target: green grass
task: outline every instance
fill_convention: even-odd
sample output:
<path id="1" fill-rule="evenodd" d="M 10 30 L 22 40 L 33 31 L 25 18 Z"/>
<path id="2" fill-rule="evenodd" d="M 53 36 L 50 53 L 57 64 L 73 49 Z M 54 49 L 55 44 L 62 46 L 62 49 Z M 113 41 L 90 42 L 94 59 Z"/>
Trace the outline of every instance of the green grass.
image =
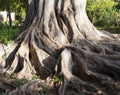
<path id="1" fill-rule="evenodd" d="M 11 27 L 2 25 L 1 27 L 0 25 L 0 43 L 5 43 L 6 44 L 14 40 L 19 34 L 19 27 Z"/>

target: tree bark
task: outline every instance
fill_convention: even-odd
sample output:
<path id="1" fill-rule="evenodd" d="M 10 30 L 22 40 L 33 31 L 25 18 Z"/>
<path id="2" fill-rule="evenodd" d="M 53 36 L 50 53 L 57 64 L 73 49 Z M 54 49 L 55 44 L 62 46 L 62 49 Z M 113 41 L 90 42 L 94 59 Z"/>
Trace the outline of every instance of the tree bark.
<path id="1" fill-rule="evenodd" d="M 4 73 L 16 73 L 18 78 L 31 78 L 35 74 L 39 75 L 41 79 L 45 79 L 50 76 L 56 76 L 61 79 L 58 87 L 58 91 L 59 95 L 72 95 L 67 93 L 71 90 L 71 85 L 75 93 L 89 95 L 119 95 L 120 93 L 120 41 L 109 33 L 104 33 L 97 30 L 89 20 L 86 11 L 86 4 L 87 0 L 32 0 L 29 7 L 24 25 L 23 31 L 15 41 L 17 43 L 16 47 L 6 60 L 6 65 L 7 71 Z M 15 90 L 16 92 L 21 90 Z M 38 95 L 37 93 L 33 95 Z M 30 90 L 33 91 L 35 90 Z"/>
<path id="2" fill-rule="evenodd" d="M 8 13 L 9 21 L 9 25 L 12 26 L 12 21 L 11 14 L 10 1 L 11 0 L 8 0 Z"/>

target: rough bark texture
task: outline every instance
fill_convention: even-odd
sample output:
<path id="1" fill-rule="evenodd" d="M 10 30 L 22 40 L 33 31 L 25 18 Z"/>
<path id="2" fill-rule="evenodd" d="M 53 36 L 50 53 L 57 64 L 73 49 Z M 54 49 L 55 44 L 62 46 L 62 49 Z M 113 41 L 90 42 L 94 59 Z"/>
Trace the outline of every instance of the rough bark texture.
<path id="1" fill-rule="evenodd" d="M 16 40 L 17 45 L 16 47 L 6 60 L 5 68 L 7 68 L 5 73 L 16 73 L 18 78 L 31 78 L 33 74 L 39 75 L 41 79 L 45 79 L 50 76 L 56 76 L 60 78 L 60 83 L 54 85 L 58 88 L 59 95 L 116 95 L 120 95 L 120 41 L 110 34 L 105 32 L 105 33 L 99 31 L 92 25 L 87 16 L 85 9 L 87 0 L 31 0 L 24 25 L 24 30 L 19 36 Z M 36 86 L 40 83 L 38 81 L 34 81 L 24 85 L 23 86 L 24 91 L 19 88 L 6 95 L 13 95 L 10 93 L 14 93 L 15 95 L 19 95 L 20 91 L 26 93 L 21 95 L 39 95 L 39 90 L 42 85 Z M 70 93 L 71 88 L 74 92 Z M 30 94 L 29 92 L 33 93 L 35 94 Z"/>

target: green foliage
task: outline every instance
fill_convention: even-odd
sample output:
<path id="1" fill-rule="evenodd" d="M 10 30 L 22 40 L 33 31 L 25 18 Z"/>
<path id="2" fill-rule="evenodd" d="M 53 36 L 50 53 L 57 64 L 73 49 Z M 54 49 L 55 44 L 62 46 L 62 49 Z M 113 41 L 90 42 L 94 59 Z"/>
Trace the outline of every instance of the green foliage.
<path id="1" fill-rule="evenodd" d="M 32 80 L 39 79 L 40 79 L 40 76 L 34 75 L 32 76 Z"/>
<path id="2" fill-rule="evenodd" d="M 60 78 L 56 76 L 54 76 L 53 81 L 54 83 L 58 83 L 60 80 Z"/>
<path id="3" fill-rule="evenodd" d="M 15 78 L 13 82 L 14 83 L 18 85 L 22 85 L 26 83 L 28 81 L 25 79 L 21 79 Z"/>
<path id="4" fill-rule="evenodd" d="M 26 12 L 26 0 L 10 0 L 10 10 L 11 12 L 15 12 L 15 13 L 20 24 L 21 24 L 21 20 L 22 22 L 25 18 Z M 8 11 L 8 7 L 9 3 L 8 5 L 8 0 L 0 0 L 0 11 Z"/>
<path id="5" fill-rule="evenodd" d="M 0 27 L 0 43 L 6 43 L 6 44 L 14 40 L 19 34 L 19 28 L 17 27 L 11 27 L 3 25 L 1 26 Z"/>
<path id="6" fill-rule="evenodd" d="M 7 4 L 8 0 L 0 0 L 0 11 L 6 10 L 7 8 L 7 6 L 8 2 Z"/>
<path id="7" fill-rule="evenodd" d="M 16 74 L 14 73 L 10 74 L 6 73 L 6 74 L 2 76 L 4 78 L 8 80 L 11 79 L 15 78 L 14 79 L 16 78 Z"/>
<path id="8" fill-rule="evenodd" d="M 90 19 L 95 26 L 109 27 L 114 26 L 118 23 L 116 23 L 116 18 L 117 20 L 119 16 L 116 14 L 119 14 L 119 9 L 116 8 L 116 7 L 118 4 L 118 2 L 116 2 L 113 0 L 95 0 L 97 1 L 92 0 L 88 0 L 87 5 L 87 12 Z"/>
<path id="9" fill-rule="evenodd" d="M 22 11 L 24 15 L 25 11 L 25 3 L 26 5 L 25 0 L 10 0 L 10 5 L 11 11 L 16 12 L 14 13 L 19 14 L 20 11 Z M 8 8 L 8 0 L 0 0 L 0 11 L 7 10 Z"/>
<path id="10" fill-rule="evenodd" d="M 21 85 L 25 84 L 28 80 L 24 79 L 21 79 L 17 78 L 17 74 L 16 73 L 8 74 L 7 73 L 3 76 L 1 77 L 4 78 L 8 80 L 12 80 L 12 84 L 13 83 L 17 85 Z"/>
<path id="11" fill-rule="evenodd" d="M 120 10 L 118 10 L 118 12 L 116 14 L 116 20 L 115 18 L 117 26 L 118 27 L 120 27 Z"/>
<path id="12" fill-rule="evenodd" d="M 17 14 L 15 15 L 18 15 L 22 17 L 22 19 L 24 19 L 26 14 L 25 1 L 26 0 L 11 0 L 11 10 Z"/>

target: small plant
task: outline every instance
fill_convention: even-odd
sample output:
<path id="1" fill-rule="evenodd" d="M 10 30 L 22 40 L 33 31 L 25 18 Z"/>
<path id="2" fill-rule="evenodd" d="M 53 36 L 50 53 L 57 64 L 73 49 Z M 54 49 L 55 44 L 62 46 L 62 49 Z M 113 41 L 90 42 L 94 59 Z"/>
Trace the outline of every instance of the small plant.
<path id="1" fill-rule="evenodd" d="M 40 77 L 41 76 L 33 75 L 32 78 L 32 80 L 39 79 Z"/>
<path id="2" fill-rule="evenodd" d="M 17 77 L 16 73 L 12 73 L 10 74 L 6 73 L 3 77 L 8 80 L 12 80 L 12 84 L 13 83 L 17 85 L 22 85 L 28 81 L 25 79 L 21 79 L 17 78 Z"/>
<path id="3" fill-rule="evenodd" d="M 15 78 L 13 82 L 14 83 L 18 85 L 22 85 L 26 83 L 28 81 L 25 79 L 21 79 Z"/>
<path id="4" fill-rule="evenodd" d="M 12 73 L 10 74 L 6 73 L 3 77 L 7 79 L 7 80 L 16 78 L 18 76 L 14 73 Z"/>
<path id="5" fill-rule="evenodd" d="M 11 75 L 7 73 L 3 76 L 3 77 L 7 79 L 7 80 L 12 79 L 10 77 Z"/>
<path id="6" fill-rule="evenodd" d="M 55 84 L 60 82 L 60 78 L 56 76 L 54 76 L 53 81 Z"/>

